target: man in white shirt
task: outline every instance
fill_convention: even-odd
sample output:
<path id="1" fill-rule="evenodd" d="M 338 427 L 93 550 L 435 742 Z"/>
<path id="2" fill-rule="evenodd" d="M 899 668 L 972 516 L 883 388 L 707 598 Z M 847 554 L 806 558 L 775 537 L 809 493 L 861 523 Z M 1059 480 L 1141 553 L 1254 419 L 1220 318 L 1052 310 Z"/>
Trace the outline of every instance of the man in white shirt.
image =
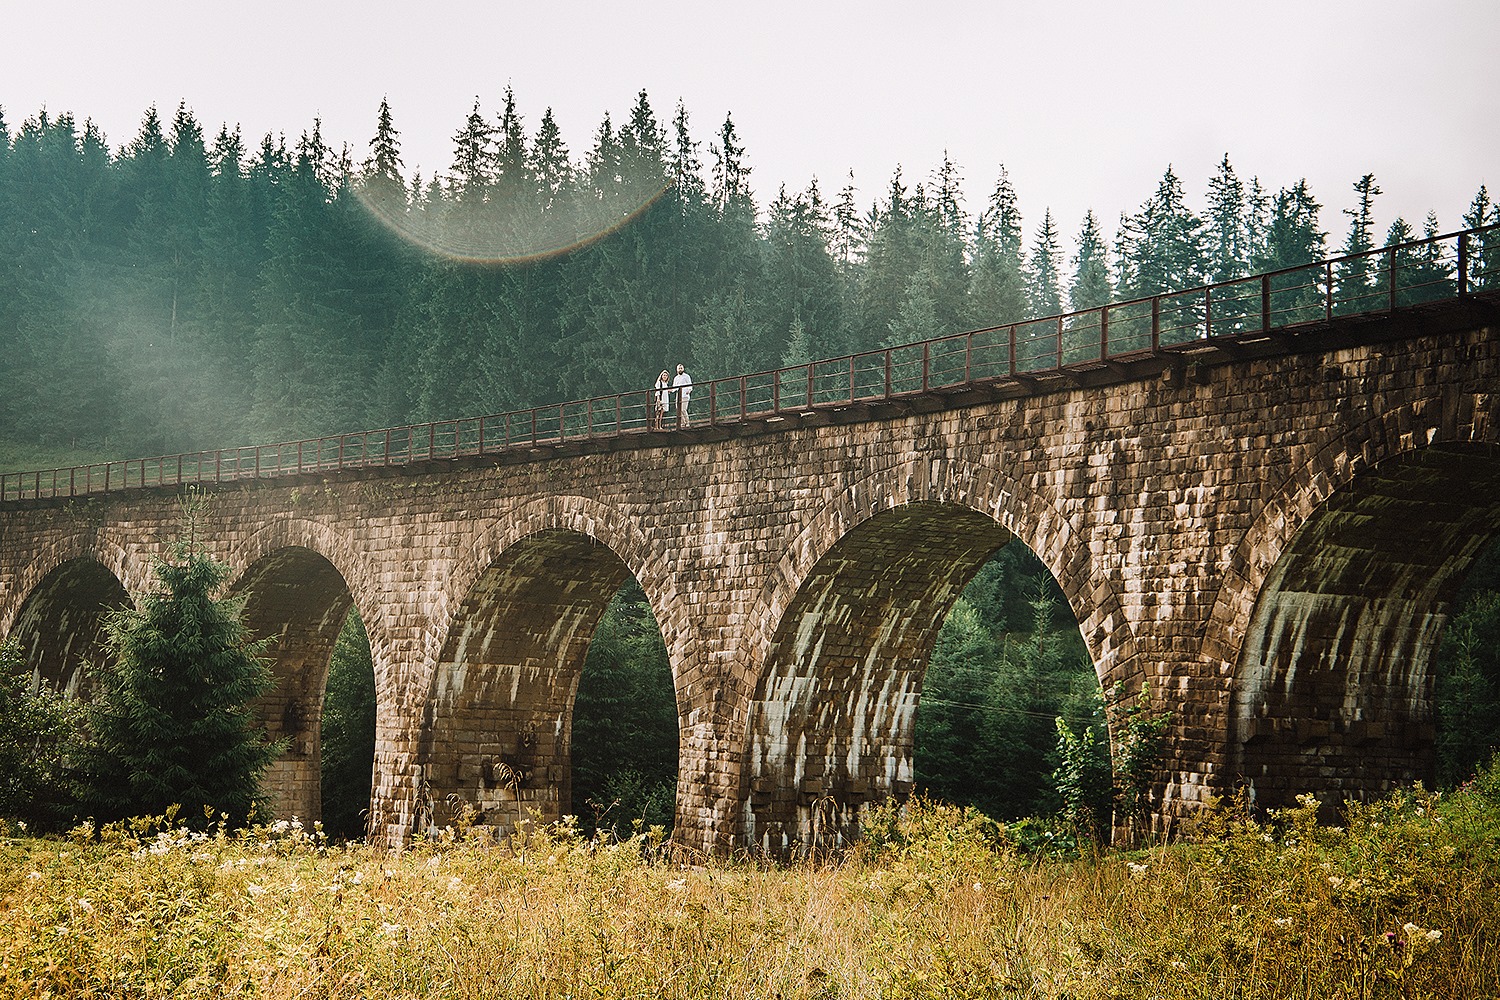
<path id="1" fill-rule="evenodd" d="M 690 426 L 688 408 L 692 390 L 692 381 L 683 364 L 678 364 L 672 385 L 678 397 L 679 424 L 683 427 Z"/>

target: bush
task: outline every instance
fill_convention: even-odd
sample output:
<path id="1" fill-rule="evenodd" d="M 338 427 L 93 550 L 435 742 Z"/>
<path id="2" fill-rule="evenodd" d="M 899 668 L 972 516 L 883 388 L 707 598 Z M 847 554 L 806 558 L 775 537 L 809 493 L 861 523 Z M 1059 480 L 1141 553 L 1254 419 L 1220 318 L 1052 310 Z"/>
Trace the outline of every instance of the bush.
<path id="1" fill-rule="evenodd" d="M 11 638 L 0 643 L 0 816 L 21 820 L 40 829 L 54 829 L 70 820 L 78 809 L 78 791 L 75 769 L 85 737 L 83 708 L 40 682 L 34 685 L 18 640 Z"/>
<path id="2" fill-rule="evenodd" d="M 273 679 L 261 654 L 269 640 L 252 641 L 242 619 L 244 600 L 219 597 L 230 570 L 189 545 L 177 549 L 178 562 L 158 562 L 155 571 L 163 589 L 144 597 L 141 609 L 125 608 L 108 614 L 104 630 L 114 660 L 103 673 L 103 695 L 91 714 L 97 742 L 91 755 L 89 800 L 101 821 L 143 814 L 164 814 L 175 804 L 189 822 L 203 822 L 214 813 L 226 812 L 235 823 L 247 822 L 262 800 L 258 779 L 282 749 L 255 730 L 249 702 L 270 688 Z"/>

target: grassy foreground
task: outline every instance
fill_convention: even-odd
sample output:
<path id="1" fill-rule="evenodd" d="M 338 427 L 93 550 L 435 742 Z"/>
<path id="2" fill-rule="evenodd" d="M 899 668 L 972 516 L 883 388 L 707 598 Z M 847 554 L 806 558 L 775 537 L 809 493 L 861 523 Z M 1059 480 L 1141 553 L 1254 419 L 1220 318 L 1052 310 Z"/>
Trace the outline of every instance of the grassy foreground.
<path id="1" fill-rule="evenodd" d="M 769 869 L 735 861 L 691 866 L 652 859 L 652 838 L 592 846 L 565 828 L 516 838 L 511 851 L 459 838 L 388 856 L 363 847 L 331 848 L 290 823 L 229 836 L 145 826 L 47 841 L 15 835 L 0 842 L 0 997 L 37 997 L 519 997 L 820 997 L 1402 997 L 1500 998 L 1500 779 L 1492 771 L 1447 797 L 1416 790 L 1354 811 L 1343 828 L 1317 827 L 1310 805 L 1261 825 L 1220 809 L 1186 843 L 1079 860 L 1040 860 L 1018 854 L 988 819 L 925 803 L 875 819 L 869 841 L 838 862 Z"/>

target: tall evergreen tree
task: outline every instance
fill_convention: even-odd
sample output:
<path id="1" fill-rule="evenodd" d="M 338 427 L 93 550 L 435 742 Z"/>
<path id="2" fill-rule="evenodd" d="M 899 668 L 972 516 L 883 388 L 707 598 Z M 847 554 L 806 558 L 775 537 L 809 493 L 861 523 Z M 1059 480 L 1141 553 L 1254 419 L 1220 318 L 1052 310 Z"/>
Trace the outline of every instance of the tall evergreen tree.
<path id="1" fill-rule="evenodd" d="M 513 218 L 525 217 L 527 226 L 532 224 L 531 217 L 536 208 L 536 185 L 530 173 L 529 156 L 522 117 L 518 112 L 513 89 L 507 85 L 503 110 L 494 135 L 493 168 L 493 196 L 498 202 L 502 213 Z"/>
<path id="2" fill-rule="evenodd" d="M 244 599 L 221 597 L 230 569 L 192 546 L 191 535 L 171 559 L 155 566 L 159 589 L 144 596 L 140 609 L 126 608 L 107 616 L 104 628 L 113 659 L 102 678 L 103 696 L 92 718 L 97 751 L 90 764 L 92 803 L 100 820 L 166 813 L 173 806 L 181 806 L 180 820 L 201 828 L 224 811 L 233 823 L 244 823 L 262 800 L 258 779 L 281 750 L 256 731 L 248 704 L 272 686 L 271 674 L 262 656 L 269 640 L 252 640 L 242 619 Z"/>
<path id="3" fill-rule="evenodd" d="M 1371 257 L 1365 256 L 1373 247 L 1373 200 L 1383 192 L 1376 184 L 1374 175 L 1368 172 L 1352 185 L 1359 199 L 1356 208 L 1343 210 L 1351 219 L 1350 228 L 1340 254 L 1354 258 L 1338 265 L 1336 299 L 1348 312 L 1359 312 L 1376 305 L 1373 296 L 1374 272 L 1378 265 Z"/>
<path id="4" fill-rule="evenodd" d="M 529 169 L 538 187 L 538 201 L 544 212 L 563 207 L 572 200 L 574 184 L 574 168 L 551 109 L 549 106 L 545 111 L 530 149 Z"/>
<path id="5" fill-rule="evenodd" d="M 1468 284 L 1473 290 L 1490 289 L 1500 286 L 1500 229 L 1493 229 L 1468 240 L 1469 264 Z M 1475 229 L 1500 223 L 1500 206 L 1493 202 L 1485 186 L 1481 185 L 1462 220 L 1465 228 Z"/>
<path id="6" fill-rule="evenodd" d="M 1248 270 L 1250 256 L 1249 235 L 1245 216 L 1246 200 L 1244 186 L 1237 176 L 1226 153 L 1220 163 L 1217 172 L 1209 181 L 1207 202 L 1208 208 L 1205 231 L 1208 280 L 1212 283 L 1226 282 L 1245 276 Z"/>
<path id="7" fill-rule="evenodd" d="M 386 212 L 394 213 L 399 210 L 404 215 L 407 206 L 408 194 L 403 174 L 403 164 L 398 131 L 395 127 L 388 99 L 382 98 L 377 114 L 376 131 L 369 144 L 369 154 L 363 162 L 360 183 L 365 196 Z"/>
<path id="8" fill-rule="evenodd" d="M 1074 311 L 1097 308 L 1108 303 L 1113 295 L 1109 271 L 1108 248 L 1094 213 L 1090 210 L 1085 216 L 1077 242 L 1075 254 L 1072 259 L 1073 273 L 1068 291 L 1070 307 Z"/>
<path id="9" fill-rule="evenodd" d="M 1027 308 L 1023 271 L 1023 237 L 1017 196 L 1003 165 L 995 188 L 978 220 L 974 239 L 972 277 L 969 293 L 970 326 L 987 327 L 1024 319 Z"/>
<path id="10" fill-rule="evenodd" d="M 463 205 L 478 205 L 488 197 L 493 180 L 493 161 L 492 146 L 494 131 L 481 111 L 478 97 L 463 126 L 453 137 L 454 155 L 448 181 L 449 192 L 454 201 Z"/>
<path id="11" fill-rule="evenodd" d="M 868 238 L 860 297 L 861 310 L 855 347 L 862 351 L 890 342 L 893 336 L 899 343 L 905 340 L 893 333 L 892 326 L 911 294 L 913 279 L 923 264 L 915 233 L 917 205 L 902 177 L 902 170 L 898 167 L 891 179 L 884 202 L 873 207 L 867 220 Z M 906 323 L 904 330 L 912 330 L 912 323 Z M 924 283 L 930 285 L 930 276 L 924 276 Z M 936 322 L 935 303 L 932 322 Z M 924 298 L 931 293 L 923 291 Z"/>
<path id="12" fill-rule="evenodd" d="M 1182 184 L 1169 165 L 1152 197 L 1145 202 L 1138 213 L 1123 220 L 1117 263 L 1120 269 L 1119 288 L 1130 297 L 1144 297 L 1192 287 L 1201 283 L 1205 275 L 1207 264 L 1203 248 L 1203 221 L 1186 206 Z"/>
<path id="13" fill-rule="evenodd" d="M 1257 270 L 1273 270 L 1317 262 L 1326 255 L 1326 233 L 1319 228 L 1319 213 L 1322 207 L 1313 196 L 1304 177 L 1290 188 L 1283 188 L 1273 197 L 1264 254 L 1256 263 Z"/>
<path id="14" fill-rule="evenodd" d="M 1042 226 L 1037 231 L 1026 269 L 1027 289 L 1031 317 L 1048 317 L 1062 313 L 1061 288 L 1061 272 L 1062 256 L 1057 232 L 1049 208 L 1045 213 Z"/>

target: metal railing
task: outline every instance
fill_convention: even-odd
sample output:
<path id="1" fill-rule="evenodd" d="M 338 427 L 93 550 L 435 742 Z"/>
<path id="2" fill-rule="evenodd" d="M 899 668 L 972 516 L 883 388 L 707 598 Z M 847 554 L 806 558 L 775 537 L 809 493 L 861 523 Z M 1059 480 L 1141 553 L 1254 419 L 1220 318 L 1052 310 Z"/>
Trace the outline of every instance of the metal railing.
<path id="1" fill-rule="evenodd" d="M 696 426 L 736 424 L 792 412 L 843 407 L 984 383 L 1021 382 L 1195 344 L 1234 341 L 1355 316 L 1388 314 L 1434 302 L 1500 295 L 1500 224 L 1194 288 L 758 373 L 722 378 L 694 385 L 689 408 Z M 284 442 L 30 472 L 0 474 L 0 501 L 80 496 L 124 489 L 238 481 L 443 460 L 632 435 L 647 444 L 678 424 L 675 411 L 657 428 L 654 389 L 639 390 L 503 413 Z"/>

